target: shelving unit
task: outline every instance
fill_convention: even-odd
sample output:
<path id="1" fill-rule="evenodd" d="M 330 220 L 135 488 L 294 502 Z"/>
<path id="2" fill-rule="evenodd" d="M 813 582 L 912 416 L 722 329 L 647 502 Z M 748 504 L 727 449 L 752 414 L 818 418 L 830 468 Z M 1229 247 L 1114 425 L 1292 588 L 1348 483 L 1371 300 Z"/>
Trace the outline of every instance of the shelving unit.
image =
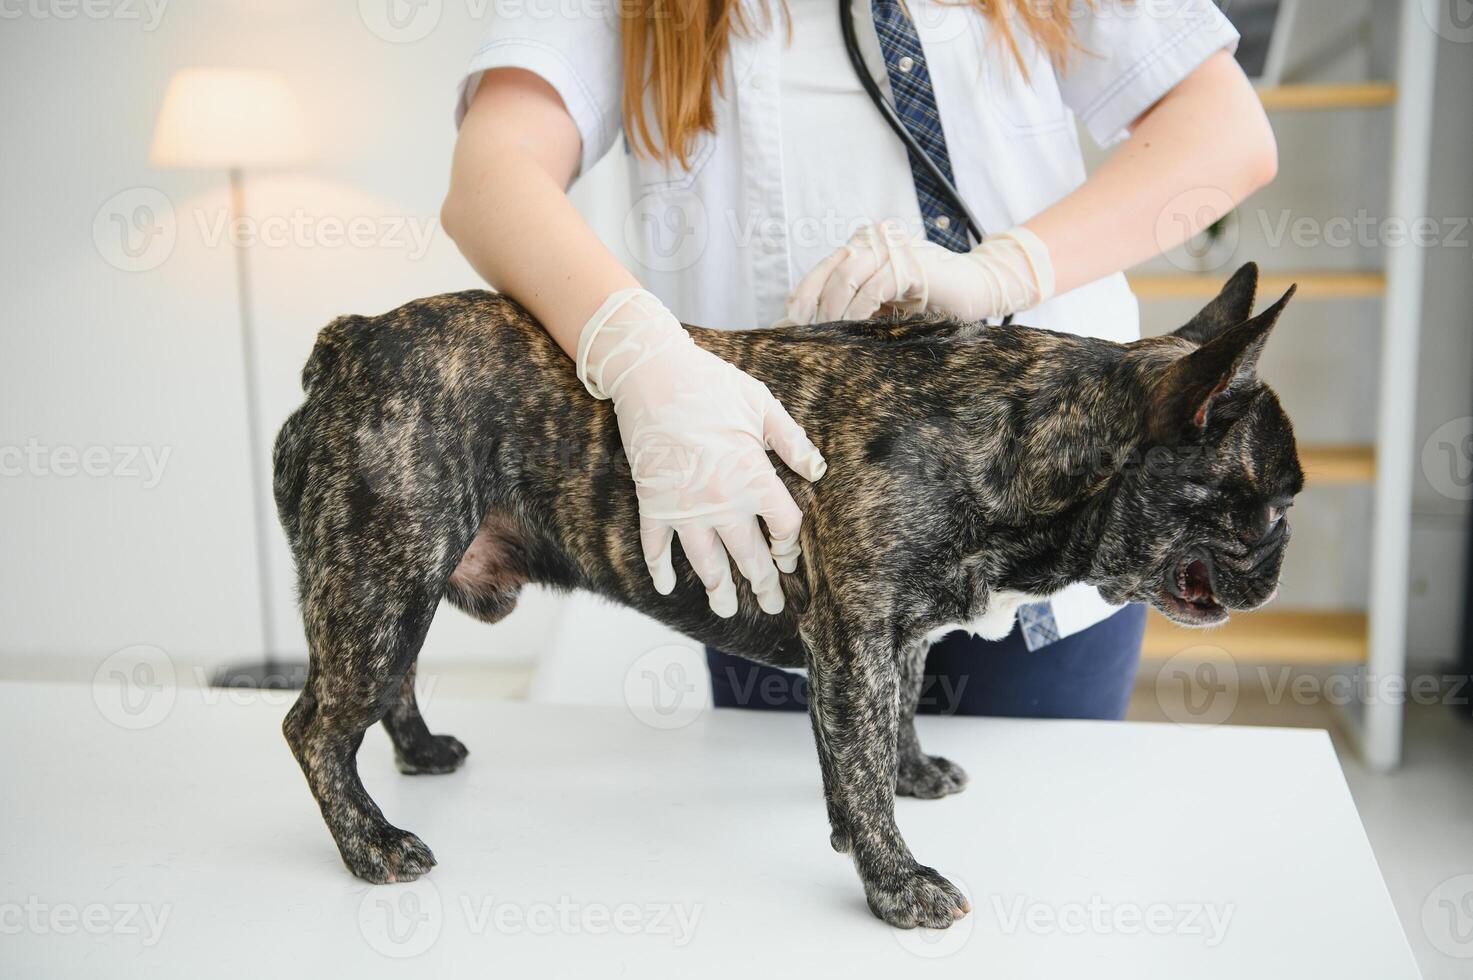
<path id="1" fill-rule="evenodd" d="M 1266 609 L 1252 614 L 1239 614 L 1221 627 L 1205 630 L 1180 627 L 1155 614 L 1149 619 L 1143 646 L 1143 655 L 1152 658 L 1167 658 L 1198 646 L 1221 647 L 1242 663 L 1272 662 L 1282 664 L 1308 665 L 1361 664 L 1367 660 L 1367 615 L 1358 611 Z"/>
<path id="2" fill-rule="evenodd" d="M 1366 445 L 1334 444 L 1301 446 L 1300 455 L 1301 463 L 1305 471 L 1307 483 L 1311 486 L 1338 484 L 1370 483 L 1375 480 L 1376 466 L 1375 446 Z"/>
<path id="3" fill-rule="evenodd" d="M 1398 88 L 1392 82 L 1367 81 L 1351 83 L 1293 84 L 1260 89 L 1259 96 L 1268 111 L 1286 111 L 1388 107 L 1396 102 Z"/>
<path id="4" fill-rule="evenodd" d="M 1377 430 L 1375 445 L 1302 444 L 1301 457 L 1309 486 L 1362 483 L 1374 488 L 1370 595 L 1367 610 L 1297 610 L 1279 607 L 1238 615 L 1218 630 L 1185 630 L 1153 613 L 1146 632 L 1144 655 L 1161 659 L 1200 646 L 1221 647 L 1240 662 L 1304 665 L 1354 665 L 1372 675 L 1371 691 L 1381 689 L 1381 680 L 1404 675 L 1406 658 L 1407 585 L 1417 355 L 1423 272 L 1422 249 L 1406 247 L 1387 250 L 1384 270 L 1270 272 L 1261 278 L 1260 292 L 1273 296 L 1297 281 L 1300 299 L 1379 300 L 1382 308 Z M 1401 0 L 1396 81 L 1283 85 L 1259 90 L 1265 108 L 1271 113 L 1392 108 L 1392 159 L 1387 214 L 1411 217 L 1425 212 L 1437 35 L 1422 18 L 1418 0 Z M 1402 704 L 1393 698 L 1378 697 L 1345 709 L 1344 719 L 1368 764 L 1382 771 L 1396 767 L 1401 757 Z M 1224 276 L 1139 274 L 1129 280 L 1141 300 L 1211 298 L 1223 282 Z"/>
<path id="5" fill-rule="evenodd" d="M 1358 271 L 1306 271 L 1294 273 L 1277 272 L 1263 274 L 1260 279 L 1260 293 L 1264 295 L 1280 295 L 1292 283 L 1297 283 L 1296 299 L 1373 298 L 1383 296 L 1385 289 L 1385 276 L 1379 270 Z M 1133 274 L 1128 277 L 1132 289 L 1140 299 L 1211 299 L 1223 284 L 1223 277 L 1216 275 L 1190 274 Z"/>

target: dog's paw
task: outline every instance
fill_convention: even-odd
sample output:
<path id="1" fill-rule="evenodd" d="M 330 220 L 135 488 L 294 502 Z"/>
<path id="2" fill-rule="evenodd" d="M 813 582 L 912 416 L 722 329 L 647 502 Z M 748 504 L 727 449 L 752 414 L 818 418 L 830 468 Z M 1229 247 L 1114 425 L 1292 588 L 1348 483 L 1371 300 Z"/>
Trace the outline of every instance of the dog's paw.
<path id="1" fill-rule="evenodd" d="M 360 837 L 339 842 L 343 858 L 350 871 L 361 879 L 377 884 L 413 881 L 429 871 L 437 863 L 429 847 L 413 833 L 385 825 Z"/>
<path id="2" fill-rule="evenodd" d="M 866 884 L 866 895 L 871 911 L 890 925 L 902 928 L 946 928 L 970 911 L 969 901 L 954 885 L 932 868 L 916 865 L 907 872 L 882 884 Z"/>
<path id="3" fill-rule="evenodd" d="M 468 754 L 468 749 L 457 739 L 448 735 L 432 735 L 427 739 L 416 742 L 410 749 L 395 752 L 396 764 L 402 774 L 442 774 L 452 772 L 460 767 Z"/>
<path id="4" fill-rule="evenodd" d="M 959 792 L 966 787 L 968 779 L 966 772 L 958 765 L 942 757 L 919 754 L 900 760 L 897 770 L 896 795 L 933 799 Z"/>

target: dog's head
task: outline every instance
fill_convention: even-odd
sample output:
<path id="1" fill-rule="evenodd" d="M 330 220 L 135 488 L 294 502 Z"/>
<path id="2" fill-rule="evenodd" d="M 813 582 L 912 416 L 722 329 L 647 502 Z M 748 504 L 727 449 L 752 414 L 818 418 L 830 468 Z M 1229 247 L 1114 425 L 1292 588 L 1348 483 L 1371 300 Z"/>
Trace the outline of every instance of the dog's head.
<path id="1" fill-rule="evenodd" d="M 1255 374 L 1260 352 L 1294 288 L 1257 316 L 1252 316 L 1258 273 L 1251 263 L 1238 270 L 1219 295 L 1186 325 L 1167 337 L 1144 340 L 1134 345 L 1129 357 L 1140 367 L 1137 395 L 1144 412 L 1143 437 L 1134 458 L 1121 467 L 1095 563 L 1097 585 L 1109 600 L 1149 602 L 1177 623 L 1201 627 L 1225 621 L 1230 610 L 1248 610 L 1263 605 L 1275 595 L 1290 531 L 1287 511 L 1304 483 L 1292 427 L 1275 393 Z"/>

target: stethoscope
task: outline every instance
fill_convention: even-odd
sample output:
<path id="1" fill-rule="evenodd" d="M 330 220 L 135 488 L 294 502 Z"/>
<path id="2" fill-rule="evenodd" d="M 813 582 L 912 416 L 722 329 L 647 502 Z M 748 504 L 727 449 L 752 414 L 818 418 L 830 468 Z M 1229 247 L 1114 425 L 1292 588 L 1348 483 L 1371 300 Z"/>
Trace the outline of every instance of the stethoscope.
<path id="1" fill-rule="evenodd" d="M 978 244 L 985 238 L 983 228 L 955 185 L 947 179 L 935 161 L 928 155 L 901 120 L 893 107 L 886 98 L 865 64 L 857 41 L 851 0 L 839 0 L 840 27 L 847 53 L 862 86 L 890 127 L 913 155 L 924 167 L 963 215 L 969 232 Z M 1007 324 L 1013 318 L 1009 316 L 1002 321 Z"/>
<path id="2" fill-rule="evenodd" d="M 847 53 L 861 84 L 890 127 L 914 156 L 925 168 L 963 214 L 970 233 L 979 244 L 983 239 L 984 233 L 981 225 L 953 183 L 948 180 L 935 162 L 918 143 L 884 95 L 865 64 L 857 42 L 851 0 L 839 0 L 840 25 Z"/>

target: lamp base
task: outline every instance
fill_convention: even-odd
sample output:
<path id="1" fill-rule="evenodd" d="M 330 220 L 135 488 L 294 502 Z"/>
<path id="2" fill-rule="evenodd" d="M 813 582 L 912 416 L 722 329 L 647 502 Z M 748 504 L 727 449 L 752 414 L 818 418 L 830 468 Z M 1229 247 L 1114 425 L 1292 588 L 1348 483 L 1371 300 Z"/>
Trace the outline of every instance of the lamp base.
<path id="1" fill-rule="evenodd" d="M 211 679 L 211 686 L 219 688 L 239 688 L 273 690 L 298 690 L 304 687 L 307 673 L 307 665 L 303 663 L 287 663 L 270 660 L 252 664 L 226 666 L 217 670 Z"/>

